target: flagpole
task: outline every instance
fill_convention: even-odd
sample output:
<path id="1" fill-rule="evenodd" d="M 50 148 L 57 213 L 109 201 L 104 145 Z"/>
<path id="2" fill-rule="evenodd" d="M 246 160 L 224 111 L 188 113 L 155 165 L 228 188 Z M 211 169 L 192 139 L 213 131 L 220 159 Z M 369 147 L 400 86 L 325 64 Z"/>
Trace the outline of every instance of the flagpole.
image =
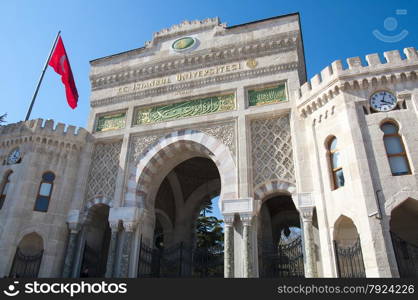
<path id="1" fill-rule="evenodd" d="M 29 120 L 32 109 L 38 92 L 45 73 L 47 67 L 52 54 L 58 40 L 61 31 L 58 31 L 52 47 L 48 57 L 46 61 L 40 77 L 34 93 L 29 107 L 28 111 L 26 115 L 25 121 Z"/>

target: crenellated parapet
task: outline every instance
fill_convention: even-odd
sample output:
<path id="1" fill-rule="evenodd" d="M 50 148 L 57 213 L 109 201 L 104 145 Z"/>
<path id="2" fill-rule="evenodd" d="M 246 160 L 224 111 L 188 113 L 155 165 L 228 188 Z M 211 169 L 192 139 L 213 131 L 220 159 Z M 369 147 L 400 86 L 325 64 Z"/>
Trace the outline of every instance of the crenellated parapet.
<path id="1" fill-rule="evenodd" d="M 330 65 L 324 68 L 320 73 L 313 76 L 311 80 L 303 84 L 296 95 L 297 107 L 301 117 L 305 118 L 330 101 L 343 90 L 374 87 L 388 83 L 394 83 L 417 79 L 418 65 L 418 55 L 417 50 L 413 47 L 403 49 L 406 58 L 403 58 L 398 50 L 384 52 L 383 55 L 386 61 L 382 61 L 377 53 L 366 55 L 365 60 L 368 65 L 364 65 L 360 57 L 347 58 L 346 62 L 349 67 L 345 69 L 341 60 L 336 60 Z"/>
<path id="2" fill-rule="evenodd" d="M 80 150 L 89 139 L 90 135 L 85 129 L 76 127 L 71 125 L 67 126 L 65 124 L 61 123 L 54 124 L 54 120 L 33 119 L 35 120 L 23 121 L 3 126 L 0 126 L 0 150 L 6 148 L 16 147 L 23 143 L 34 142 L 34 143 L 43 144 L 54 147 L 59 147 L 63 149 Z"/>

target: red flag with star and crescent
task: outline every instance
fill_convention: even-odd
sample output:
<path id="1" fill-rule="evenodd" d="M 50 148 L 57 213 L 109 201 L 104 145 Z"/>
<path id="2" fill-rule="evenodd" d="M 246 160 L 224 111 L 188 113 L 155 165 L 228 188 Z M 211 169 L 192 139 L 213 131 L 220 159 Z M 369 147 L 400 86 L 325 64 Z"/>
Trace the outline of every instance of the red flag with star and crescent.
<path id="1" fill-rule="evenodd" d="M 62 41 L 61 36 L 59 36 L 56 46 L 50 59 L 48 64 L 55 70 L 55 72 L 61 75 L 61 79 L 65 87 L 67 101 L 69 106 L 73 109 L 77 107 L 78 98 L 78 94 L 73 76 L 71 69 L 69 60 L 65 50 L 64 45 Z"/>

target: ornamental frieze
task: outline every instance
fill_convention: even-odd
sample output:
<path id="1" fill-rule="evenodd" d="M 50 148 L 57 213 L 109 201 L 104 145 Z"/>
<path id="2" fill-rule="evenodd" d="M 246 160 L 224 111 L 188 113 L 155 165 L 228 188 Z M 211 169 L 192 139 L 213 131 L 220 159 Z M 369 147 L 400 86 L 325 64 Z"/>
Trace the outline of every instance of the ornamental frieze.
<path id="1" fill-rule="evenodd" d="M 214 137 L 220 141 L 226 146 L 228 147 L 234 157 L 236 157 L 236 137 L 235 122 L 230 122 L 226 123 L 216 124 L 200 127 L 195 127 L 191 129 L 197 130 Z M 162 138 L 171 132 L 173 132 L 169 130 L 165 130 L 167 131 L 152 134 L 137 136 L 132 136 L 130 142 L 130 148 L 129 161 L 132 162 L 137 161 L 138 158 L 145 153 L 145 150 L 149 149 L 153 145 L 158 142 L 159 139 Z"/>
<path id="2" fill-rule="evenodd" d="M 124 68 L 119 71 L 114 71 L 104 74 L 92 75 L 90 78 L 93 91 L 105 88 L 114 87 L 123 84 L 133 83 L 139 81 L 175 74 L 181 71 L 191 71 L 197 68 L 207 68 L 219 65 L 233 63 L 234 61 L 245 60 L 253 58 L 266 56 L 283 52 L 287 52 L 295 49 L 299 36 L 299 32 L 295 31 L 288 33 L 275 35 L 266 39 L 236 44 L 231 46 L 220 48 L 207 49 L 186 57 L 172 57 L 164 61 L 157 63 L 140 64 L 137 68 L 133 68 L 128 71 Z"/>
<path id="3" fill-rule="evenodd" d="M 138 108 L 135 112 L 134 125 L 140 125 L 156 123 L 190 117 L 205 115 L 220 112 L 235 110 L 236 107 L 235 94 L 228 94 L 226 95 L 221 95 L 185 101 L 172 104 L 151 106 L 152 107 Z"/>
<path id="4" fill-rule="evenodd" d="M 117 95 L 125 94 L 147 89 L 154 88 L 167 85 L 174 83 L 197 79 L 237 71 L 241 69 L 241 63 L 233 63 L 231 64 L 223 65 L 200 70 L 193 71 L 181 73 L 174 75 L 170 77 L 165 77 L 143 82 L 138 82 L 123 86 L 117 88 Z"/>
<path id="5" fill-rule="evenodd" d="M 183 81 L 173 84 L 164 85 L 148 89 L 135 91 L 131 93 L 124 93 L 110 97 L 91 101 L 91 107 L 98 107 L 122 102 L 135 101 L 142 98 L 152 97 L 166 93 L 173 93 L 177 92 L 209 85 L 254 78 L 255 77 L 264 76 L 294 70 L 298 68 L 298 62 L 287 63 L 267 66 L 265 67 L 261 67 L 223 74 L 215 76 L 211 76 L 189 81 Z"/>

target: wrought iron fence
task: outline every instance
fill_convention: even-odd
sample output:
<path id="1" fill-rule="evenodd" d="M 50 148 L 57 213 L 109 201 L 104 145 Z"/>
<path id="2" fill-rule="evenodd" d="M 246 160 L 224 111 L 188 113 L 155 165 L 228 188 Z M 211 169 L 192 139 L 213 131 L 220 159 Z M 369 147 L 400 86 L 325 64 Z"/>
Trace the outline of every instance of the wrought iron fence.
<path id="1" fill-rule="evenodd" d="M 304 267 L 303 258 L 302 239 L 300 235 L 299 237 L 290 242 L 285 244 L 280 244 L 271 251 L 265 250 L 262 251 L 262 261 L 263 269 L 260 275 L 263 277 L 268 277 L 272 278 L 277 277 L 304 277 Z M 263 247 L 263 249 L 268 249 L 267 247 Z"/>
<path id="2" fill-rule="evenodd" d="M 13 278 L 36 278 L 38 275 L 43 254 L 43 249 L 38 253 L 34 255 L 24 255 L 18 246 L 14 259 L 11 270 L 9 276 Z"/>
<path id="3" fill-rule="evenodd" d="M 150 247 L 141 242 L 139 251 L 138 270 L 138 277 L 223 277 L 223 249 L 214 248 L 208 249 L 194 249 L 185 245 L 181 242 L 169 248 L 165 248 L 159 249 Z"/>
<path id="4" fill-rule="evenodd" d="M 343 247 L 339 245 L 337 241 L 334 241 L 335 254 L 336 258 L 337 268 L 339 278 L 362 278 L 366 277 L 360 241 L 359 237 L 352 246 L 347 247 Z"/>
<path id="5" fill-rule="evenodd" d="M 395 253 L 396 258 L 400 277 L 413 278 L 418 278 L 418 246 L 408 242 L 396 235 L 395 233 L 391 232 L 392 242 Z"/>

